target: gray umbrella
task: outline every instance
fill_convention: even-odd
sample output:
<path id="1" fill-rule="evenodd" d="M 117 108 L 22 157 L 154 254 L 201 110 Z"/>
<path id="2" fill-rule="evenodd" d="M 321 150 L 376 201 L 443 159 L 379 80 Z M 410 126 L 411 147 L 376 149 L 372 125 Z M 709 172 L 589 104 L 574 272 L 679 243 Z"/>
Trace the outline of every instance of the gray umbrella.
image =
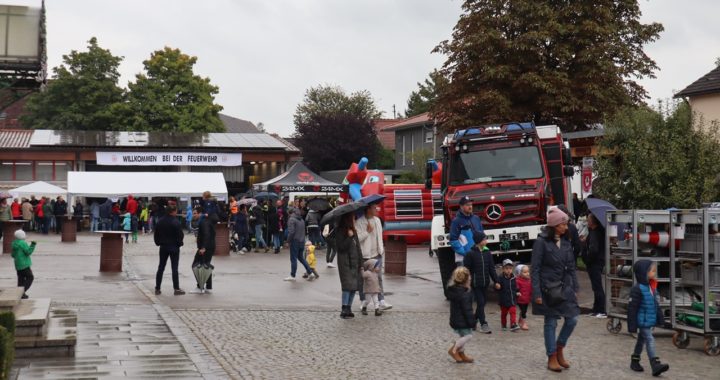
<path id="1" fill-rule="evenodd" d="M 211 265 L 199 263 L 192 267 L 193 273 L 200 288 L 203 293 L 205 290 L 205 286 L 208 280 L 212 275 L 214 267 Z"/>
<path id="2" fill-rule="evenodd" d="M 343 215 L 357 211 L 366 208 L 367 204 L 360 202 L 351 202 L 337 207 L 331 210 L 322 217 L 320 224 L 322 225 L 327 224 L 333 221 Z"/>

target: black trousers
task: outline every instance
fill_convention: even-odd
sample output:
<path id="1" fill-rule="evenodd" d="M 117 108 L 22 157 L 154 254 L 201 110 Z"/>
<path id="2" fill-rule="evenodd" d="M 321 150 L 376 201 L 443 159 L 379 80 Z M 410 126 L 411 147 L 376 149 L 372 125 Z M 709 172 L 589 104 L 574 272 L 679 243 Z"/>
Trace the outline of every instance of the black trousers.
<path id="1" fill-rule="evenodd" d="M 159 251 L 160 259 L 156 276 L 156 289 L 160 290 L 164 271 L 169 257 L 171 264 L 173 285 L 174 289 L 180 289 L 178 268 L 179 264 L 179 247 L 175 246 L 161 246 Z"/>
<path id="2" fill-rule="evenodd" d="M 475 296 L 476 304 L 476 308 L 475 317 L 482 325 L 487 323 L 484 309 L 486 304 L 486 297 L 487 287 L 474 287 L 473 290 Z"/>
<path id="3" fill-rule="evenodd" d="M 31 286 L 34 280 L 34 276 L 31 268 L 27 268 L 22 270 L 17 270 L 18 283 L 17 287 L 23 287 L 26 293 Z"/>
<path id="4" fill-rule="evenodd" d="M 518 304 L 518 306 L 520 310 L 521 315 L 521 319 L 527 319 L 527 312 L 529 304 Z"/>
<path id="5" fill-rule="evenodd" d="M 213 256 L 215 251 L 211 252 L 206 250 L 206 251 L 202 256 L 197 251 L 194 257 L 193 262 L 191 266 L 191 269 L 198 264 L 205 264 L 210 265 Z M 212 274 L 208 279 L 206 283 L 205 289 L 212 290 Z M 198 288 L 201 288 L 200 284 L 196 284 Z"/>
<path id="6" fill-rule="evenodd" d="M 602 273 L 605 265 L 601 264 L 593 263 L 587 267 L 587 272 L 590 279 L 592 289 L 594 296 L 593 313 L 605 313 L 605 293 L 603 288 L 602 279 Z"/>

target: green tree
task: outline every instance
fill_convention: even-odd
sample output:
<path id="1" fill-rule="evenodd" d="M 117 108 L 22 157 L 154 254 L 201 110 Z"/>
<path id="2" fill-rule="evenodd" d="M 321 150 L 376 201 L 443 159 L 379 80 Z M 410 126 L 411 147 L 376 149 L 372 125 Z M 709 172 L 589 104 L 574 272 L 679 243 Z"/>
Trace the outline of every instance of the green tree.
<path id="1" fill-rule="evenodd" d="M 432 71 L 424 81 L 424 83 L 417 82 L 418 89 L 416 91 L 412 91 L 407 102 L 407 108 L 405 112 L 405 117 L 407 118 L 421 114 L 430 111 L 437 97 L 440 88 L 448 83 L 447 79 L 436 69 Z"/>
<path id="2" fill-rule="evenodd" d="M 124 57 L 114 56 L 109 50 L 99 47 L 96 37 L 92 37 L 88 42 L 87 51 L 80 52 L 75 50 L 63 56 L 63 62 L 60 66 L 53 68 L 53 77 L 45 91 L 31 95 L 25 107 L 26 114 L 20 118 L 23 125 L 30 128 L 65 130 L 104 130 L 121 129 L 117 115 L 111 110 L 123 100 L 123 91 L 118 85 L 119 75 L 118 68 Z"/>
<path id="3" fill-rule="evenodd" d="M 306 91 L 303 102 L 298 105 L 294 115 L 295 133 L 295 143 L 302 151 L 304 160 L 309 167 L 317 171 L 349 168 L 351 163 L 356 162 L 365 155 L 373 163 L 376 158 L 378 143 L 372 120 L 378 118 L 382 115 L 368 91 L 358 91 L 348 95 L 342 88 L 335 86 L 317 86 Z"/>
<path id="4" fill-rule="evenodd" d="M 606 122 L 605 136 L 601 144 L 601 151 L 607 153 L 598 159 L 598 178 L 593 185 L 595 194 L 614 203 L 618 208 L 663 209 L 671 207 L 684 208 L 695 208 L 706 202 L 716 201 L 720 195 L 719 187 L 720 169 L 717 164 L 720 160 L 720 145 L 717 132 L 704 130 L 693 117 L 690 107 L 684 102 L 664 113 L 646 108 L 626 108 Z"/>
<path id="5" fill-rule="evenodd" d="M 131 129 L 146 131 L 203 132 L 223 132 L 224 127 L 218 115 L 223 107 L 215 103 L 215 96 L 219 92 L 218 87 L 211 84 L 209 79 L 194 74 L 193 67 L 197 61 L 197 57 L 186 55 L 179 50 L 166 47 L 152 53 L 150 59 L 143 61 L 146 74 L 137 74 L 135 83 L 129 83 L 128 103 L 118 112 L 127 115 Z"/>
<path id="6" fill-rule="evenodd" d="M 393 150 L 384 148 L 380 142 L 381 141 L 377 141 L 376 148 L 376 163 L 371 162 L 368 164 L 372 167 L 379 169 L 393 169 L 395 166 L 395 155 Z"/>
<path id="7" fill-rule="evenodd" d="M 644 45 L 656 40 L 663 29 L 660 23 L 644 24 L 640 22 L 641 12 L 637 0 L 564 1 L 548 0 L 466 0 L 463 5 L 463 13 L 453 31 L 452 39 L 441 42 L 434 50 L 448 57 L 440 73 L 451 81 L 443 87 L 431 112 L 445 121 L 444 126 L 451 128 L 494 122 L 534 120 L 537 124 L 558 124 L 565 130 L 584 127 L 590 123 L 596 123 L 624 106 L 641 103 L 648 95 L 636 80 L 653 76 L 657 64 L 643 52 Z"/>

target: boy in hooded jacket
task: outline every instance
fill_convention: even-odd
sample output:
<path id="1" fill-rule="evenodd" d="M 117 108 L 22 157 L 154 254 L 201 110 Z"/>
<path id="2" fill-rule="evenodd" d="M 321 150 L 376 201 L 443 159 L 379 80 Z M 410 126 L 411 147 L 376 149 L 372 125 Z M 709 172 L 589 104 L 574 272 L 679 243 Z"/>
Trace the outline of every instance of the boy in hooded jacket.
<path id="1" fill-rule="evenodd" d="M 496 287 L 499 293 L 499 304 L 501 307 L 501 323 L 503 331 L 507 331 L 507 317 L 509 313 L 511 326 L 510 330 L 514 332 L 519 330 L 516 317 L 516 311 L 517 299 L 520 294 L 518 290 L 516 279 L 513 273 L 514 263 L 509 259 L 505 259 L 503 262 L 503 270 L 502 274 L 498 279 L 499 287 Z"/>
<path id="2" fill-rule="evenodd" d="M 631 369 L 641 373 L 644 369 L 640 364 L 640 355 L 645 344 L 650 362 L 653 376 L 658 376 L 669 369 L 669 365 L 661 363 L 655 352 L 655 342 L 652 330 L 654 326 L 662 326 L 664 321 L 664 315 L 659 305 L 657 293 L 656 268 L 655 264 L 649 260 L 639 260 L 634 264 L 633 269 L 637 284 L 631 290 L 627 314 L 628 330 L 631 334 L 637 332 L 637 342 L 631 358 Z"/>
<path id="3" fill-rule="evenodd" d="M 485 233 L 480 231 L 473 232 L 473 241 L 476 243 L 466 255 L 464 259 L 464 265 L 470 271 L 472 279 L 471 283 L 476 303 L 475 319 L 480 323 L 480 329 L 482 333 L 489 334 L 492 332 L 486 319 L 484 310 L 487 298 L 487 289 L 491 284 L 491 280 L 497 290 L 499 287 L 498 280 L 492 255 L 490 251 L 486 246 L 487 242 L 487 237 Z"/>

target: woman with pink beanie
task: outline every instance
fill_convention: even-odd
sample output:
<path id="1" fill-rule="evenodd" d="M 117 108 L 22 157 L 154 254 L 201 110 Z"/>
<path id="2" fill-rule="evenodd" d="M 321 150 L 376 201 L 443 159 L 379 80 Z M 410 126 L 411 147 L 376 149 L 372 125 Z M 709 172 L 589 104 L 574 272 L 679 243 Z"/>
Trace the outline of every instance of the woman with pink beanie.
<path id="1" fill-rule="evenodd" d="M 578 321 L 579 307 L 577 300 L 578 284 L 576 273 L 576 264 L 572 244 L 566 239 L 560 238 L 567 232 L 569 216 L 557 208 L 551 208 L 547 215 L 547 226 L 535 242 L 532 253 L 531 271 L 533 314 L 544 316 L 544 339 L 548 360 L 547 369 L 558 372 L 571 367 L 565 359 L 563 351 Z M 558 336 L 556 337 L 557 324 L 560 318 L 564 318 L 564 323 Z"/>

